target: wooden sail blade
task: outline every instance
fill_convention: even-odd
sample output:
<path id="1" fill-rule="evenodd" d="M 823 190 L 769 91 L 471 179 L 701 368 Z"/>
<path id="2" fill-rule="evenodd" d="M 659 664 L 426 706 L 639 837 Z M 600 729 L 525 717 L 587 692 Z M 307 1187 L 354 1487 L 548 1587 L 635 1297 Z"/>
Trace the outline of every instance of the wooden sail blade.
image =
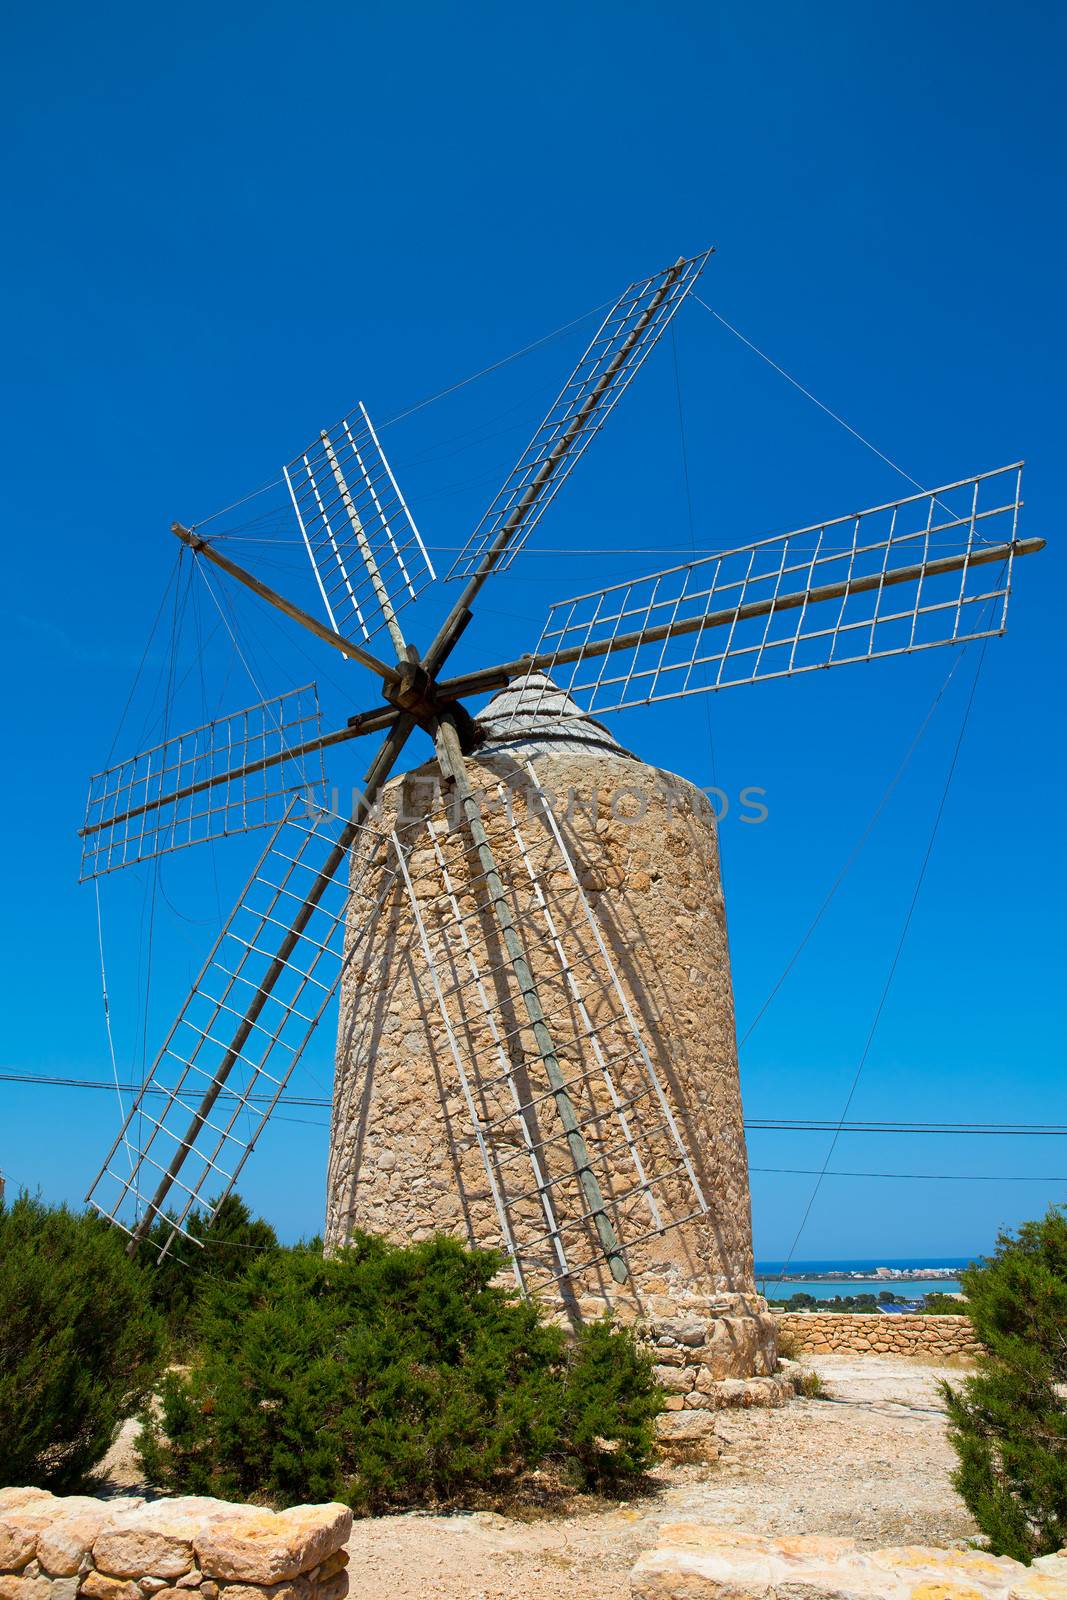
<path id="1" fill-rule="evenodd" d="M 711 255 L 709 250 L 629 286 L 608 314 L 525 450 L 451 567 L 447 578 L 472 578 L 487 561 L 504 571 L 524 545 L 561 485 L 671 321 Z"/>
<path id="2" fill-rule="evenodd" d="M 1042 548 L 1043 541 L 1017 539 L 1022 463 L 605 588 L 552 606 L 536 652 L 511 668 L 544 672 L 586 711 L 607 711 L 996 635 L 1005 631 L 1014 557 Z M 447 692 L 468 692 L 465 682 L 443 683 Z"/>
<path id="3" fill-rule="evenodd" d="M 419 595 L 436 577 L 430 558 L 362 402 L 356 415 L 342 420 L 332 433 L 322 432 L 318 440 L 284 469 L 290 495 L 330 624 L 339 634 L 354 629 L 365 641 L 386 626 L 400 658 L 405 646 L 395 614 Z"/>
<path id="4" fill-rule="evenodd" d="M 82 881 L 167 852 L 218 837 L 276 823 L 284 812 L 295 789 L 321 801 L 326 789 L 321 749 L 349 733 L 323 739 L 316 685 L 312 683 L 179 734 L 91 777 L 82 837 Z"/>
<path id="5" fill-rule="evenodd" d="M 170 1031 L 88 1195 L 88 1203 L 139 1242 L 160 1218 L 168 1225 L 153 1237 L 161 1252 L 186 1229 L 189 1213 L 229 1194 L 335 991 L 342 971 L 360 950 L 365 929 L 344 929 L 351 890 L 346 871 L 351 843 L 361 830 L 369 840 L 359 855 L 364 871 L 379 869 L 389 842 L 296 798 L 273 834 Z M 392 883 L 388 871 L 381 876 L 383 894 Z"/>

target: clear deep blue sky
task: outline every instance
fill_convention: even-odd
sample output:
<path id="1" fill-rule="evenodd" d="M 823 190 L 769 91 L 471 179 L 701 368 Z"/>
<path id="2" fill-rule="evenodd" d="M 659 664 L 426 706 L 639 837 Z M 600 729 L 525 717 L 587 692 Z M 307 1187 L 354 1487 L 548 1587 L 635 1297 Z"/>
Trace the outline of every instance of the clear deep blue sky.
<path id="1" fill-rule="evenodd" d="M 908 944 L 850 1114 L 859 1118 L 1067 1123 L 1063 1078 L 1063 507 L 1064 11 L 1050 4 L 844 5 L 287 5 L 21 7 L 7 19 L 1 95 L 8 239 L 0 263 L 4 324 L 5 949 L 2 1069 L 108 1079 L 92 889 L 75 883 L 85 775 L 103 764 L 173 562 L 172 517 L 194 522 L 257 487 L 360 397 L 380 421 L 600 304 L 631 280 L 714 241 L 704 298 L 917 479 L 930 486 L 1026 456 L 1024 531 L 1048 537 L 1046 554 L 1018 566 L 1008 638 L 992 643 Z M 719 695 L 705 712 L 690 702 L 617 719 L 624 743 L 701 783 L 764 786 L 771 817 L 761 828 L 724 820 L 722 842 L 739 1023 L 747 1029 L 869 817 L 951 663 L 937 653 Z M 861 858 L 741 1055 L 746 1110 L 755 1116 L 838 1117 L 871 1021 L 933 823 L 975 662 L 972 649 Z M 696 545 L 709 549 L 904 494 L 909 486 L 691 303 L 676 322 Z M 541 526 L 536 554 L 488 595 L 464 661 L 530 648 L 546 601 L 664 560 L 574 556 L 575 548 L 685 549 L 690 539 L 671 348 L 661 345 Z M 831 1164 L 842 1171 L 991 1175 L 993 1182 L 827 1177 L 797 1251 L 801 1258 L 967 1254 L 1067 1192 L 1065 1140 L 845 1136 Z M 571 336 L 385 431 L 383 439 L 431 546 L 461 542 L 581 345 Z M 167 862 L 153 926 L 147 1027 L 147 873 L 105 881 L 101 900 L 120 1073 L 139 1077 L 259 842 L 252 837 Z M 0 1168 L 52 1198 L 80 1199 L 115 1125 L 114 1096 L 0 1082 Z M 241 1187 L 288 1237 L 321 1224 L 326 1114 L 271 1127 Z M 268 693 L 317 674 L 333 717 L 370 701 L 363 677 L 243 598 L 237 603 L 248 659 Z M 205 649 L 203 693 L 193 650 L 214 619 L 199 588 L 179 640 L 177 718 L 256 698 L 218 634 Z M 782 1255 L 812 1188 L 809 1175 L 754 1171 L 756 1253 Z M 828 1136 L 762 1132 L 749 1141 L 753 1168 L 818 1168 Z M 166 656 L 156 645 L 115 753 L 127 754 L 153 732 Z M 248 546 L 248 561 L 286 585 L 308 585 L 286 546 Z M 322 1038 L 293 1088 L 328 1092 L 331 1041 Z M 293 535 L 272 497 L 271 536 Z M 345 784 L 358 770 L 347 754 L 331 770 Z"/>

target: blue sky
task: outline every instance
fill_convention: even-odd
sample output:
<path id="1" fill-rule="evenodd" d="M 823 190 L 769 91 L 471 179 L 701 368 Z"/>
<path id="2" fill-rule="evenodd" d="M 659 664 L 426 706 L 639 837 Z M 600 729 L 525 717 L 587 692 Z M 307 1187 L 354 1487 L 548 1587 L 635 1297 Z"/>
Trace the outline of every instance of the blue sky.
<path id="1" fill-rule="evenodd" d="M 75 883 L 85 777 L 104 762 L 176 554 L 170 520 L 200 520 L 257 487 L 359 398 L 381 422 L 614 297 L 625 283 L 714 241 L 701 292 L 711 305 L 924 485 L 1026 458 L 1024 531 L 1048 537 L 1048 551 L 1018 566 L 1008 636 L 991 644 L 920 901 L 850 1115 L 866 1119 L 1067 1122 L 1063 1072 L 1061 504 L 1064 220 L 1063 11 L 1047 4 L 995 7 L 590 4 L 429 6 L 25 7 L 8 20 L 1 103 L 9 241 L 0 266 L 5 316 L 4 629 L 6 724 L 3 1070 L 107 1079 L 93 890 Z M 665 562 L 657 555 L 608 558 L 610 549 L 712 549 L 907 493 L 908 485 L 692 303 L 675 325 L 694 518 L 689 532 L 672 349 L 660 346 L 540 527 L 537 553 L 496 583 L 457 662 L 513 655 L 532 645 L 550 599 Z M 739 1025 L 748 1028 L 869 818 L 951 664 L 937 653 L 720 694 L 705 712 L 691 701 L 616 719 L 624 743 L 701 783 L 766 788 L 770 817 L 761 828 L 724 820 L 722 842 Z M 838 1117 L 878 1002 L 941 795 L 976 661 L 971 650 L 858 862 L 741 1055 L 746 1110 L 755 1117 Z M 1067 1192 L 1064 1140 L 845 1136 L 831 1165 L 845 1171 L 987 1175 L 992 1181 L 826 1178 L 798 1247 L 800 1257 L 967 1254 Z M 429 544 L 441 550 L 463 541 L 580 348 L 587 321 L 576 332 L 383 430 L 383 440 Z M 121 1074 L 139 1076 L 261 841 L 252 837 L 168 861 L 148 946 L 145 873 L 107 881 L 100 897 Z M 114 1096 L 0 1082 L 0 1168 L 52 1198 L 80 1199 L 115 1126 Z M 320 1226 L 325 1144 L 324 1112 L 270 1128 L 241 1187 L 290 1236 Z M 779 1257 L 790 1245 L 813 1181 L 825 1152 L 827 1135 L 760 1132 L 750 1138 L 757 1254 Z M 315 674 L 336 718 L 372 702 L 367 680 L 244 598 L 236 606 L 253 673 L 270 694 Z M 203 703 L 194 644 L 213 627 L 210 597 L 198 590 L 179 640 L 179 713 L 196 722 Z M 156 642 L 115 752 L 128 755 L 152 731 L 166 659 Z M 204 652 L 205 692 L 236 707 L 256 697 L 218 634 Z M 313 598 L 288 546 L 252 546 L 264 576 Z M 295 1089 L 328 1093 L 331 1049 L 320 1038 Z M 292 537 L 272 496 L 256 533 Z M 415 637 L 429 636 L 434 606 L 419 603 Z M 344 785 L 358 770 L 347 754 L 330 771 Z"/>

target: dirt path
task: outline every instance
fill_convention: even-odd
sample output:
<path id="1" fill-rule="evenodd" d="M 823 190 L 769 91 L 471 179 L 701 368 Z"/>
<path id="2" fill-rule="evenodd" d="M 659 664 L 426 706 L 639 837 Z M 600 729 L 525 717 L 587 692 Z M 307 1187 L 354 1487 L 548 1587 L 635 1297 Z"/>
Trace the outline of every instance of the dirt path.
<path id="1" fill-rule="evenodd" d="M 358 1521 L 349 1546 L 352 1597 L 388 1600 L 626 1600 L 628 1569 L 665 1523 L 699 1518 L 773 1533 L 800 1532 L 851 1535 L 870 1545 L 911 1542 L 951 1543 L 974 1534 L 974 1527 L 947 1479 L 954 1459 L 947 1443 L 936 1384 L 941 1370 L 895 1358 L 828 1356 L 804 1360 L 825 1380 L 829 1399 L 796 1401 L 781 1411 L 720 1412 L 717 1426 L 723 1453 L 714 1465 L 665 1468 L 656 1474 L 654 1492 L 629 1504 L 527 1521 L 486 1513 L 440 1517 L 418 1514 Z"/>
<path id="2" fill-rule="evenodd" d="M 794 1401 L 782 1410 L 723 1411 L 716 1420 L 722 1455 L 713 1464 L 665 1467 L 654 1475 L 652 1492 L 623 1505 L 589 1504 L 569 1513 L 522 1519 L 481 1512 L 443 1516 L 417 1514 L 357 1521 L 349 1546 L 352 1600 L 591 1600 L 628 1600 L 627 1573 L 639 1554 L 654 1543 L 661 1524 L 694 1519 L 738 1525 L 773 1534 L 796 1532 L 853 1536 L 869 1546 L 911 1542 L 945 1544 L 969 1537 L 976 1531 L 948 1480 L 955 1459 L 946 1440 L 936 1381 L 953 1373 L 900 1358 L 832 1356 L 804 1358 L 825 1380 L 827 1399 Z M 136 1423 L 125 1428 L 104 1465 L 111 1492 L 142 1488 L 133 1451 Z"/>

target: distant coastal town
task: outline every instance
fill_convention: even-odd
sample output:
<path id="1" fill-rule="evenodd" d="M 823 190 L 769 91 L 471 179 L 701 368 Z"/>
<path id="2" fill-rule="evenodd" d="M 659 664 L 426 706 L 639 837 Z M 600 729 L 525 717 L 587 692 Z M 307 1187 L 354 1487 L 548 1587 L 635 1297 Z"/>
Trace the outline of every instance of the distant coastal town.
<path id="1" fill-rule="evenodd" d="M 887 1282 L 944 1281 L 958 1278 L 960 1267 L 941 1266 L 916 1268 L 899 1268 L 880 1266 L 874 1269 L 860 1270 L 847 1270 L 841 1269 L 774 1274 L 775 1281 L 785 1283 L 810 1282 L 842 1283 L 877 1280 Z"/>

